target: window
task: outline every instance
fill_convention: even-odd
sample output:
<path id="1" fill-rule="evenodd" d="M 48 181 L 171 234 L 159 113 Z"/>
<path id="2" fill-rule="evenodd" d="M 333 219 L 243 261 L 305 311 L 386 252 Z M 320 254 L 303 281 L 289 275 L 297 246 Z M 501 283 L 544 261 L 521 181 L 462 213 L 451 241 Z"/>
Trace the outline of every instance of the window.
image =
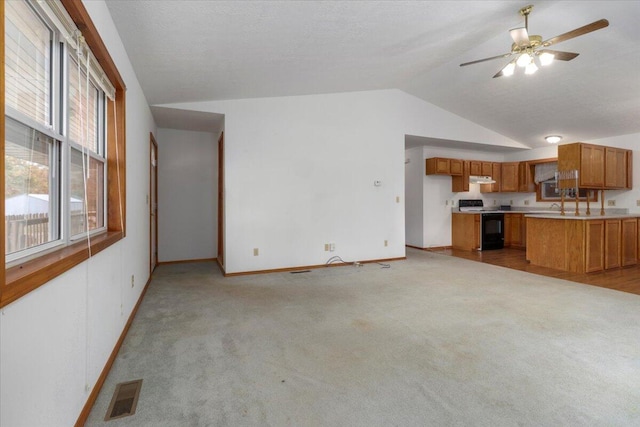
<path id="1" fill-rule="evenodd" d="M 125 231 L 125 85 L 82 3 L 74 0 L 56 0 L 44 2 L 33 0 L 16 0 L 0 4 L 4 33 L 5 64 L 0 75 L 5 88 L 5 98 L 0 123 L 5 136 L 3 142 L 4 154 L 3 163 L 5 202 L 4 206 L 5 222 L 1 226 L 5 235 L 1 253 L 5 254 L 6 267 L 0 281 L 0 306 L 4 306 L 122 238 Z"/>

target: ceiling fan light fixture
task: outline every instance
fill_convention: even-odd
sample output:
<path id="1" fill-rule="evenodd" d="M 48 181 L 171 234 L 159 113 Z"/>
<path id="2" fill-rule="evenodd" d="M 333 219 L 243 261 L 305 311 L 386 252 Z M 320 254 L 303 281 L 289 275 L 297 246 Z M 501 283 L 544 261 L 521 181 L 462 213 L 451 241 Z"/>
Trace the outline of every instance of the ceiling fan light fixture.
<path id="1" fill-rule="evenodd" d="M 533 60 L 526 66 L 525 70 L 525 74 L 530 75 L 535 73 L 538 69 Z"/>
<path id="2" fill-rule="evenodd" d="M 544 52 L 539 55 L 539 58 L 541 66 L 547 66 L 551 64 L 554 61 L 555 55 L 548 52 Z"/>
<path id="3" fill-rule="evenodd" d="M 502 75 L 505 76 L 510 76 L 514 74 L 516 65 L 515 64 L 514 62 L 511 62 L 505 66 L 502 71 Z"/>
<path id="4" fill-rule="evenodd" d="M 550 136 L 546 136 L 545 139 L 548 143 L 553 144 L 557 143 L 562 140 L 562 136 L 556 135 L 548 135 Z"/>
<path id="5" fill-rule="evenodd" d="M 518 58 L 516 62 L 517 65 L 521 67 L 524 67 L 531 63 L 531 56 L 527 53 L 522 53 Z"/>

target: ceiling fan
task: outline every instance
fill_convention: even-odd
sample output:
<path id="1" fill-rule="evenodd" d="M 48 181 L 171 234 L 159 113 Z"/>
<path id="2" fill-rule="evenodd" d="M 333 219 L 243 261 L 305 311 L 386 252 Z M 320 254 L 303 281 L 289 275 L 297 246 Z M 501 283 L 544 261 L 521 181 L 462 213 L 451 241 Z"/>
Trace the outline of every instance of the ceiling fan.
<path id="1" fill-rule="evenodd" d="M 549 46 L 607 27 L 610 23 L 605 19 L 599 20 L 565 33 L 543 41 L 541 36 L 537 35 L 529 35 L 528 30 L 528 17 L 534 7 L 530 5 L 520 9 L 519 13 L 525 18 L 525 26 L 516 28 L 510 30 L 510 34 L 514 42 L 511 48 L 511 52 L 495 56 L 460 64 L 461 67 L 500 58 L 504 58 L 515 56 L 510 62 L 492 77 L 510 76 L 514 74 L 516 66 L 525 67 L 525 74 L 534 74 L 538 69 L 537 62 L 542 66 L 546 66 L 552 63 L 554 59 L 558 60 L 569 61 L 580 55 L 578 53 L 558 51 L 547 49 Z"/>

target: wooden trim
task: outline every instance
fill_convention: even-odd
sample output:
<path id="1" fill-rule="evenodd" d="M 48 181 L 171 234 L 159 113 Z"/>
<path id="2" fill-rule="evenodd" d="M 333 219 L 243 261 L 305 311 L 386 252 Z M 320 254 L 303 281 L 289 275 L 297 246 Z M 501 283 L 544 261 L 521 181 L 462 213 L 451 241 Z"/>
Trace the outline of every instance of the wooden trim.
<path id="1" fill-rule="evenodd" d="M 407 247 L 424 251 L 440 251 L 452 249 L 452 246 L 443 246 L 429 247 L 423 248 L 415 246 L 409 245 L 404 245 Z"/>
<path id="2" fill-rule="evenodd" d="M 89 258 L 89 254 L 94 255 L 126 236 L 126 102 L 124 82 L 81 1 L 75 0 L 62 0 L 62 3 L 82 33 L 89 47 L 116 89 L 115 100 L 107 100 L 107 183 L 107 232 L 90 238 L 91 246 L 89 250 L 86 239 L 58 250 L 44 254 L 37 258 L 11 268 L 5 268 L 0 277 L 0 307 L 7 305 Z M 4 155 L 0 158 L 0 191 L 4 192 Z M 4 2 L 2 2 L 0 19 L 2 27 L 2 35 L 0 39 L 4 48 Z M 0 86 L 4 94 L 4 56 L 3 54 L 0 75 Z M 0 117 L 0 129 L 4 136 L 5 128 L 4 102 Z M 5 257 L 4 239 L 0 243 L 0 256 Z M 4 154 L 4 137 L 0 145 Z M 0 213 L 4 213 L 4 204 L 1 204 Z M 4 221 L 0 227 L 4 236 Z"/>
<path id="3" fill-rule="evenodd" d="M 350 262 L 348 263 L 337 263 L 305 266 L 281 268 L 277 269 L 261 270 L 231 273 L 224 273 L 225 278 L 226 277 L 242 276 L 246 275 L 263 274 L 289 272 L 312 269 L 316 269 L 329 267 L 333 267 L 350 266 L 354 264 Z M 405 257 L 391 258 L 381 259 L 362 261 L 358 261 L 359 263 L 364 264 L 393 261 L 404 260 L 406 259 L 406 255 Z"/>
<path id="4" fill-rule="evenodd" d="M 123 330 L 110 355 L 87 400 L 75 424 L 76 427 L 84 426 L 95 403 L 110 370 L 119 351 L 144 297 L 151 281 L 151 277 L 150 276 L 147 282 L 123 329 Z"/>
<path id="5" fill-rule="evenodd" d="M 92 21 L 89 14 L 80 0 L 61 0 L 61 2 L 78 28 L 81 32 L 96 59 L 113 85 L 118 89 L 126 90 L 126 86 L 99 33 Z"/>
<path id="6" fill-rule="evenodd" d="M 5 167 L 4 163 L 5 155 L 5 104 L 4 100 L 5 88 L 5 56 L 3 53 L 0 65 L 0 89 L 4 99 L 0 103 L 0 131 L 3 136 L 0 141 L 0 192 L 4 197 L 5 187 Z M 5 40 L 5 18 L 4 11 L 5 3 L 3 0 L 0 5 L 0 43 L 4 52 Z M 4 220 L 0 222 L 0 230 L 2 237 L 0 240 L 0 255 L 4 260 L 5 256 L 5 237 L 6 235 L 5 224 Z M 5 283 L 5 269 L 0 269 L 0 304 L 4 297 Z M 0 216 L 5 219 L 5 202 L 0 203 Z"/>
<path id="7" fill-rule="evenodd" d="M 203 259 L 199 259 L 183 260 L 170 261 L 162 262 L 158 262 L 158 265 L 166 265 L 179 264 L 190 263 L 209 262 L 213 262 L 217 261 L 217 258 L 207 258 Z"/>
<path id="8" fill-rule="evenodd" d="M 216 261 L 224 277 L 228 276 L 227 275 L 224 267 L 220 259 L 216 258 Z"/>
<path id="9" fill-rule="evenodd" d="M 89 249 L 86 239 L 76 243 L 7 269 L 5 273 L 5 281 L 0 298 L 0 308 L 5 306 L 43 285 L 54 278 L 81 263 L 89 258 Z M 122 232 L 108 232 L 91 238 L 91 256 L 95 255 L 123 238 Z"/>
<path id="10" fill-rule="evenodd" d="M 158 213 L 156 208 L 158 204 L 158 176 L 157 172 L 158 168 L 158 144 L 152 132 L 150 132 L 150 174 L 149 193 L 150 223 L 149 227 L 150 235 L 149 243 L 150 247 L 150 274 L 153 272 L 158 263 Z M 155 153 L 153 157 L 151 157 L 151 153 Z M 152 237 L 155 236 L 155 242 Z M 155 161 L 155 167 L 153 164 Z"/>
<path id="11" fill-rule="evenodd" d="M 217 204 L 218 202 L 217 211 L 217 254 L 218 262 L 222 267 L 224 264 L 224 163 L 224 130 L 220 135 L 218 142 L 218 175 Z"/>

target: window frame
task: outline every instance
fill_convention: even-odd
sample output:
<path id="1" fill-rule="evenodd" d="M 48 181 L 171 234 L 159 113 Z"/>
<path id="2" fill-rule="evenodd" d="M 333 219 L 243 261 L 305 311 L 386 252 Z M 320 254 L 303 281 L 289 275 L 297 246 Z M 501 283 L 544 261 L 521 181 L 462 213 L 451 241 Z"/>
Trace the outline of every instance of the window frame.
<path id="1" fill-rule="evenodd" d="M 126 110 L 126 86 L 113 60 L 82 2 L 74 0 L 59 0 L 81 33 L 87 44 L 109 80 L 115 89 L 115 99 L 106 99 L 106 160 L 105 189 L 107 201 L 105 221 L 106 231 L 89 237 L 85 236 L 68 245 L 48 252 L 38 257 L 1 270 L 0 275 L 0 308 L 18 299 L 112 245 L 126 236 Z M 0 2 L 0 45 L 5 46 L 5 2 Z M 3 136 L 0 146 L 3 154 L 0 158 L 0 188 L 5 191 L 4 161 L 5 141 Z M 5 58 L 3 54 L 0 66 L 0 89 L 5 92 Z M 0 105 L 0 129 L 5 135 L 5 105 L 3 101 Z M 0 241 L 0 254 L 5 257 L 5 241 L 3 237 Z M 2 221 L 0 227 L 4 237 L 6 229 Z M 0 206 L 0 213 L 4 214 L 4 202 Z"/>

